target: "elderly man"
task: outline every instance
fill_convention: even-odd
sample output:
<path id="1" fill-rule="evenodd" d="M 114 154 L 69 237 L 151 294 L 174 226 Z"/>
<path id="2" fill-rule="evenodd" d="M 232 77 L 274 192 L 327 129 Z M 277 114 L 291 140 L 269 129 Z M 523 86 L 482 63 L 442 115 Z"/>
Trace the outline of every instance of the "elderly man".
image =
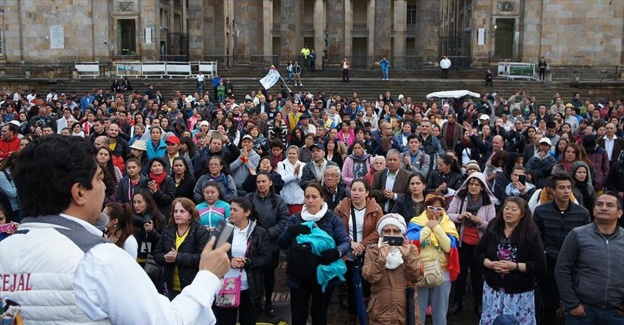
<path id="1" fill-rule="evenodd" d="M 624 139 L 616 136 L 616 125 L 612 123 L 608 123 L 605 128 L 606 130 L 605 136 L 597 139 L 598 145 L 606 150 L 609 160 L 611 167 L 616 160 L 617 162 L 617 156 L 619 155 L 620 151 L 624 149 Z"/>
<path id="2" fill-rule="evenodd" d="M 389 213 L 397 199 L 399 194 L 403 194 L 407 192 L 409 185 L 410 172 L 404 169 L 400 168 L 401 164 L 401 153 L 395 149 L 390 149 L 386 156 L 386 168 L 378 171 L 373 176 L 373 183 L 371 191 L 371 195 L 380 205 L 385 213 Z"/>
<path id="3" fill-rule="evenodd" d="M 335 210 L 335 209 L 339 202 L 347 196 L 346 186 L 341 180 L 341 171 L 339 165 L 328 165 L 323 176 L 322 183 L 325 194 L 325 201 L 328 206 L 328 210 Z"/>
<path id="4" fill-rule="evenodd" d="M 624 324 L 624 284 L 622 256 L 624 256 L 624 229 L 618 226 L 618 220 L 623 213 L 622 202 L 617 192 L 606 192 L 597 199 L 593 212 L 594 222 L 575 228 L 568 233 L 560 249 L 555 269 L 555 278 L 563 304 L 567 311 L 566 324 L 601 324 L 605 325 Z"/>
<path id="5" fill-rule="evenodd" d="M 236 184 L 237 192 L 239 196 L 244 196 L 248 193 L 243 189 L 242 184 L 250 173 L 250 169 L 255 169 L 258 165 L 261 158 L 253 149 L 253 141 L 251 135 L 244 135 L 241 141 L 241 145 L 240 156 L 233 162 L 229 166 L 233 178 Z"/>

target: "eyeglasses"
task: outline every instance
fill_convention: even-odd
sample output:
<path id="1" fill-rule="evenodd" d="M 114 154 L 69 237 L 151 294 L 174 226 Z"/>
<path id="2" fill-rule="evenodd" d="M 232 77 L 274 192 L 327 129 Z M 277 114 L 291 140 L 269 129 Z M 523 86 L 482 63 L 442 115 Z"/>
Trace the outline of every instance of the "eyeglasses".
<path id="1" fill-rule="evenodd" d="M 440 212 L 444 210 L 444 208 L 442 207 L 431 206 L 427 206 L 427 209 L 430 211 Z"/>

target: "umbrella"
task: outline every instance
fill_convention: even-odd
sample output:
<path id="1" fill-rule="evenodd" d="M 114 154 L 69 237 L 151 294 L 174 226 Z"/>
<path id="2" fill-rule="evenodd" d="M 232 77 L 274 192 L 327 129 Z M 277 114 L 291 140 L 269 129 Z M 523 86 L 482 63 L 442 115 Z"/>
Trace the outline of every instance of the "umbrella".
<path id="1" fill-rule="evenodd" d="M 426 96 L 427 99 L 438 98 L 459 98 L 467 96 L 476 97 L 474 98 L 479 98 L 481 97 L 479 93 L 472 92 L 467 90 L 453 90 L 449 91 L 444 91 L 434 92 L 427 95 Z"/>
<path id="2" fill-rule="evenodd" d="M 415 303 L 414 298 L 415 290 L 413 286 L 408 286 L 406 289 L 406 298 L 407 308 L 406 310 L 407 314 L 406 324 L 409 325 L 415 325 L 416 321 L 415 320 Z"/>
<path id="3" fill-rule="evenodd" d="M 367 314 L 366 307 L 364 302 L 364 298 L 363 287 L 362 285 L 363 281 L 361 273 L 361 267 L 357 262 L 353 270 L 353 281 L 355 288 L 355 301 L 358 314 L 359 322 L 360 325 L 367 325 Z"/>

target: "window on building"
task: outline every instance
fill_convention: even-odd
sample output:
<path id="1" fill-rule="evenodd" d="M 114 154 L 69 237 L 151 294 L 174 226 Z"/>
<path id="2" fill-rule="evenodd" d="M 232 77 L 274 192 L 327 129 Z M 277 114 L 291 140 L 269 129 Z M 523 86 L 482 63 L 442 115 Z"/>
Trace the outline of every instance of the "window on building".
<path id="1" fill-rule="evenodd" d="M 119 19 L 118 22 L 118 28 L 117 32 L 118 40 L 118 55 L 136 55 L 137 51 L 136 28 L 136 21 L 133 19 Z"/>
<path id="2" fill-rule="evenodd" d="M 406 22 L 407 26 L 412 26 L 416 25 L 417 18 L 417 14 L 416 5 L 407 5 L 407 13 Z"/>

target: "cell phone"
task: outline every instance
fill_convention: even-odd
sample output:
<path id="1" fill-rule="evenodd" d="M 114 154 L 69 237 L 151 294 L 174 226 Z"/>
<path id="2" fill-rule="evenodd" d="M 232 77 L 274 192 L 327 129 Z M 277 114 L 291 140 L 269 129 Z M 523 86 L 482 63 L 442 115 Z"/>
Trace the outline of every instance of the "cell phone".
<path id="1" fill-rule="evenodd" d="M 10 223 L 6 224 L 0 225 L 0 233 L 13 233 L 15 230 L 16 229 L 14 224 L 13 223 Z"/>
<path id="2" fill-rule="evenodd" d="M 384 236 L 383 239 L 383 241 L 388 243 L 391 246 L 402 246 L 404 238 L 399 236 Z"/>
<path id="3" fill-rule="evenodd" d="M 523 184 L 524 185 L 526 185 L 526 177 L 527 179 L 526 175 L 519 175 L 519 182 Z"/>
<path id="4" fill-rule="evenodd" d="M 215 249 L 227 242 L 232 243 L 234 226 L 223 219 L 218 222 L 218 223 L 212 231 L 210 235 L 216 237 L 216 240 L 213 249 Z"/>

